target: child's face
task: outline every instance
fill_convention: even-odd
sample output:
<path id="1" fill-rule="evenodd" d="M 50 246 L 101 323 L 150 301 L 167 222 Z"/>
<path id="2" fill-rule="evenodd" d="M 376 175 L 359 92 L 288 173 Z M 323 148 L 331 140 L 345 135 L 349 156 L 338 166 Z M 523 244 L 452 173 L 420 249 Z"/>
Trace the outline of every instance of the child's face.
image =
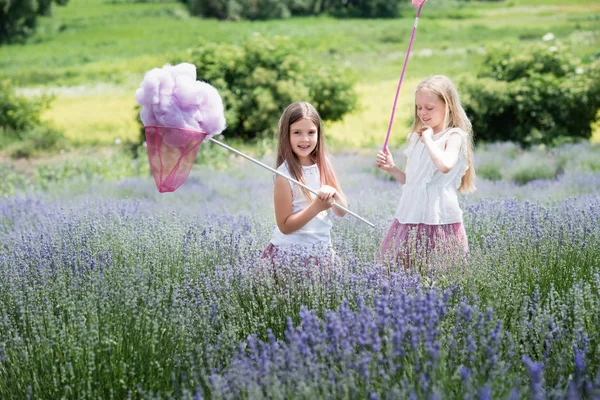
<path id="1" fill-rule="evenodd" d="M 427 90 L 421 90 L 416 93 L 416 106 L 417 114 L 423 124 L 432 128 L 435 134 L 441 131 L 445 128 L 445 109 L 446 111 L 445 103 L 435 94 Z"/>
<path id="2" fill-rule="evenodd" d="M 313 163 L 310 157 L 310 155 L 316 147 L 318 139 L 318 127 L 309 119 L 301 119 L 290 125 L 290 144 L 293 151 L 299 159 L 301 164 L 307 166 Z"/>

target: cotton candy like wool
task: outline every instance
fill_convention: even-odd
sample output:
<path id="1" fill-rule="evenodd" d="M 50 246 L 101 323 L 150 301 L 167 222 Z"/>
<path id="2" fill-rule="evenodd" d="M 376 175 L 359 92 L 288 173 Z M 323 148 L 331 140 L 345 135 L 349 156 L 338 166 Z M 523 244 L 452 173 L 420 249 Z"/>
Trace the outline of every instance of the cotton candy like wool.
<path id="1" fill-rule="evenodd" d="M 208 83 L 196 80 L 196 67 L 189 63 L 182 63 L 174 66 L 166 65 L 162 68 L 155 68 L 147 72 L 135 94 L 137 102 L 142 106 L 140 117 L 145 129 L 150 167 L 158 189 L 162 193 L 175 191 L 188 177 L 202 141 L 208 137 L 222 132 L 226 126 L 222 100 L 216 89 Z"/>

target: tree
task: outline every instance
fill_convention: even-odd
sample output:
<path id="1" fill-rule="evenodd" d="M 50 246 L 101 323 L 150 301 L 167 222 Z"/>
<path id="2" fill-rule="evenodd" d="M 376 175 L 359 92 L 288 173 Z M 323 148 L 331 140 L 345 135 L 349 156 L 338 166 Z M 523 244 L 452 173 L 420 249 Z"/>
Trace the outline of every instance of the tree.
<path id="1" fill-rule="evenodd" d="M 0 45 L 19 42 L 32 35 L 35 31 L 38 16 L 43 15 L 47 16 L 51 14 L 52 2 L 61 5 L 66 5 L 69 0 L 0 0 Z"/>

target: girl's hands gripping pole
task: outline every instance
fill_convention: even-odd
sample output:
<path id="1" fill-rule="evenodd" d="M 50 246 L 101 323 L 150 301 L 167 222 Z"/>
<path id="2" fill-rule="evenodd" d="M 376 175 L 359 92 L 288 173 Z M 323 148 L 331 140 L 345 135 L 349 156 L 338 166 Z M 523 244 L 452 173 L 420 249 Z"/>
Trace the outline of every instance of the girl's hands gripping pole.
<path id="1" fill-rule="evenodd" d="M 335 188 L 327 185 L 323 185 L 320 189 L 315 200 L 319 205 L 322 210 L 333 208 L 333 212 L 337 215 L 341 217 L 345 215 L 347 206 L 344 196 L 339 193 Z M 333 206 L 337 205 L 341 206 L 344 208 L 337 207 L 333 207 Z"/>
<path id="2" fill-rule="evenodd" d="M 384 152 L 384 150 L 380 150 L 377 155 L 376 158 L 376 166 L 381 169 L 387 172 L 391 172 L 391 171 L 395 166 L 395 164 L 392 156 L 388 149 L 386 148 Z"/>

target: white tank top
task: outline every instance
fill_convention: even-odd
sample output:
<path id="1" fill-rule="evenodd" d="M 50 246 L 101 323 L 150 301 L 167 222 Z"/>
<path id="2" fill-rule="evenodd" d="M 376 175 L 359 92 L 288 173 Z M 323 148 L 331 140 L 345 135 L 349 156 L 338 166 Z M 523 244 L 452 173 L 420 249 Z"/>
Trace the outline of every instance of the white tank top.
<path id="1" fill-rule="evenodd" d="M 276 225 L 270 242 L 274 245 L 281 248 L 292 248 L 297 251 L 298 246 L 304 246 L 307 252 L 313 254 L 319 254 L 323 251 L 327 251 L 331 245 L 331 239 L 330 232 L 332 227 L 331 212 L 331 208 L 321 212 L 300 229 L 289 234 L 283 234 Z M 294 183 L 288 181 L 292 192 L 292 213 L 296 213 L 308 207 L 311 203 L 302 191 L 300 187 Z M 321 185 L 320 172 L 317 165 L 315 164 L 309 166 L 303 166 L 303 171 L 305 180 L 307 186 L 316 191 L 320 189 Z M 293 178 L 285 162 L 276 169 L 285 175 Z M 313 200 L 316 196 L 311 193 Z"/>

